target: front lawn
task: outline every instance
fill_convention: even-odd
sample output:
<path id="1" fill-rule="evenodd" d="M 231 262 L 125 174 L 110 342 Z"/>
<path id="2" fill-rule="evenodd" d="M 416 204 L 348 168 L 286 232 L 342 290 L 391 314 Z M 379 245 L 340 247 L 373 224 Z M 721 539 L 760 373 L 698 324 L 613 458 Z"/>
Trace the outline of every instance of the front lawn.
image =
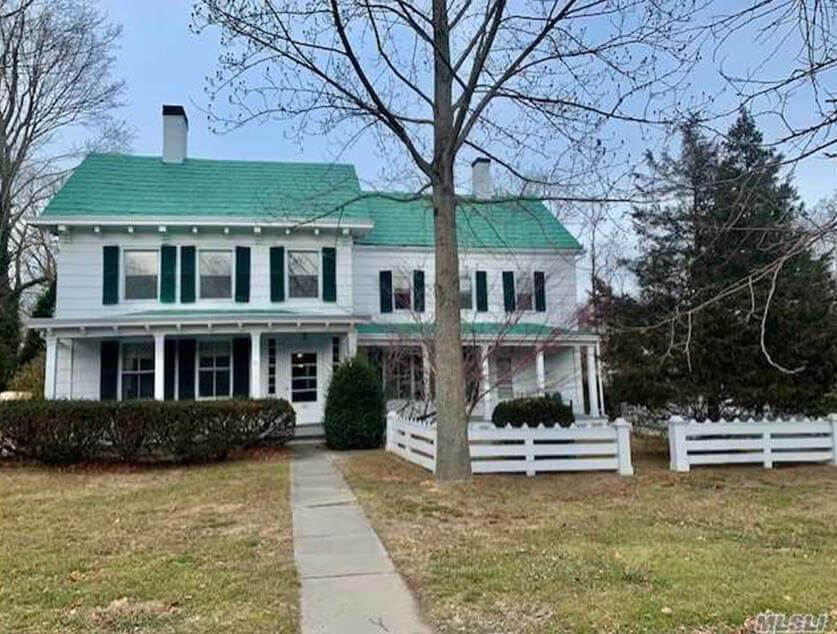
<path id="1" fill-rule="evenodd" d="M 664 444 L 634 437 L 636 477 L 627 478 L 601 473 L 524 476 L 477 476 L 470 483 L 437 486 L 428 472 L 381 451 L 351 457 L 342 463 L 343 470 L 402 573 L 419 596 L 426 617 L 443 632 L 723 632 L 737 629 L 760 612 L 831 614 L 830 629 L 837 623 L 837 468 L 827 466 L 787 467 L 768 472 L 757 467 L 695 469 L 689 474 L 669 473 Z"/>
<path id="2" fill-rule="evenodd" d="M 289 453 L 285 450 L 248 452 L 242 459 L 206 466 L 143 469 L 82 467 L 62 471 L 0 462 L 0 632 L 294 632 L 298 631 L 298 588 L 291 542 L 289 495 Z"/>

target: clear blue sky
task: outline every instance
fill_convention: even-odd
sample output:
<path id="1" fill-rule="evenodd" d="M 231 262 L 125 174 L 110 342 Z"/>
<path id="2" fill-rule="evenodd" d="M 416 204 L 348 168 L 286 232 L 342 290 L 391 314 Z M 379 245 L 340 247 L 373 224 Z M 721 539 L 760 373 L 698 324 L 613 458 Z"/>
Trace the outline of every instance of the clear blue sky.
<path id="1" fill-rule="evenodd" d="M 120 114 L 136 129 L 133 151 L 144 154 L 159 154 L 161 144 L 160 106 L 164 103 L 179 103 L 185 106 L 190 119 L 189 152 L 191 156 L 207 158 L 334 161 L 340 147 L 336 139 L 312 137 L 301 147 L 287 139 L 281 123 L 255 124 L 221 135 L 211 133 L 203 110 L 209 102 L 204 89 L 206 75 L 213 72 L 219 50 L 217 32 L 197 35 L 188 30 L 192 3 L 186 0 L 102 0 L 101 5 L 113 21 L 122 25 L 123 31 L 115 72 L 127 82 L 126 105 Z M 813 203 L 835 191 L 835 161 L 813 157 L 796 170 L 795 181 L 804 200 Z M 373 183 L 381 177 L 382 166 L 369 141 L 351 149 L 338 159 L 342 162 L 353 162 L 365 183 Z M 736 47 L 736 62 L 745 65 L 758 62 L 763 53 L 757 46 Z M 719 83 L 712 71 L 717 62 L 707 62 L 692 83 L 711 91 L 712 83 Z M 647 142 L 637 137 L 631 152 L 636 156 L 646 150 Z M 806 102 L 802 99 L 798 108 L 806 108 Z M 767 135 L 770 136 L 769 124 L 765 122 Z"/>

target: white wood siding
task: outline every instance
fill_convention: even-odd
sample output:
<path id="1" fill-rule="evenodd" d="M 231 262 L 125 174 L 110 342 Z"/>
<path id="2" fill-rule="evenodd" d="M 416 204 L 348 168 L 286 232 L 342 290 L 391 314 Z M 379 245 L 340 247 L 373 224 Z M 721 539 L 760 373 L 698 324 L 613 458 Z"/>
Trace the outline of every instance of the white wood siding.
<path id="1" fill-rule="evenodd" d="M 100 395 L 100 352 L 98 340 L 60 338 L 57 342 L 56 381 L 56 399 L 93 399 L 98 400 Z"/>

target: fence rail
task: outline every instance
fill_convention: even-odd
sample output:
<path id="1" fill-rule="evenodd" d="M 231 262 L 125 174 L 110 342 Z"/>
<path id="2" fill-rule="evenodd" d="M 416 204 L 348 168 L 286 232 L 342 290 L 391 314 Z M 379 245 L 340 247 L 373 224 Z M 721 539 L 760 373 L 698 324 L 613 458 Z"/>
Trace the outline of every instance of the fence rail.
<path id="1" fill-rule="evenodd" d="M 633 475 L 630 448 L 630 424 L 622 419 L 613 424 L 591 427 L 547 427 L 497 428 L 490 424 L 470 424 L 469 429 L 469 443 L 473 473 L 525 473 L 530 476 L 542 472 L 567 471 L 610 470 L 626 475 Z M 435 471 L 436 457 L 436 431 L 435 424 L 402 417 L 392 411 L 387 418 L 387 450 L 431 471 Z"/>
<path id="2" fill-rule="evenodd" d="M 764 422 L 749 421 L 715 422 L 701 423 L 675 416 L 668 421 L 670 460 L 670 469 L 676 471 L 688 471 L 695 465 L 762 463 L 765 468 L 771 468 L 777 462 L 828 462 L 837 465 L 837 415 L 832 415 L 827 419 L 793 419 Z"/>

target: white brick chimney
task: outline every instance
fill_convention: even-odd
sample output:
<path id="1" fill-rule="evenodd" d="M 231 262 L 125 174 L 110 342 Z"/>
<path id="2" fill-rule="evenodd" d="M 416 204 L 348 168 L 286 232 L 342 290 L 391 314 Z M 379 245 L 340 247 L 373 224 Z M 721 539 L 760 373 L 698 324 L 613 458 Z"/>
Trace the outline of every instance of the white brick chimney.
<path id="1" fill-rule="evenodd" d="M 182 163 L 187 155 L 188 120 L 184 108 L 180 105 L 162 105 L 163 123 L 163 141 L 162 162 L 167 163 Z"/>
<path id="2" fill-rule="evenodd" d="M 487 199 L 493 197 L 493 185 L 491 177 L 491 161 L 487 158 L 481 157 L 476 159 L 472 163 L 472 192 L 475 198 L 482 199 Z"/>

